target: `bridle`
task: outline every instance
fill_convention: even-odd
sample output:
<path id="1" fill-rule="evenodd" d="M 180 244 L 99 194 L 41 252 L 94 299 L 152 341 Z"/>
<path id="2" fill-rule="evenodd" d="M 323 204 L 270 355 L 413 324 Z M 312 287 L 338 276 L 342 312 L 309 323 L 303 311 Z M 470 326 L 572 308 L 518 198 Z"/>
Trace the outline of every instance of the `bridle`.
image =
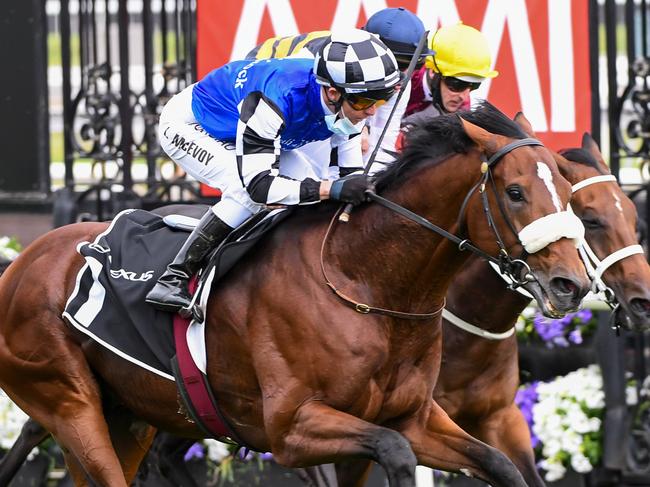
<path id="1" fill-rule="evenodd" d="M 600 294 L 603 299 L 612 310 L 611 317 L 611 323 L 618 333 L 620 324 L 614 322 L 616 313 L 620 306 L 619 302 L 615 295 L 614 291 L 603 281 L 602 276 L 607 269 L 616 263 L 628 257 L 638 254 L 645 254 L 641 245 L 637 244 L 630 245 L 612 252 L 602 260 L 598 258 L 587 242 L 584 240 L 578 249 L 583 261 L 588 275 L 592 281 L 592 286 L 591 291 L 595 294 Z M 572 190 L 574 194 L 578 191 L 593 184 L 604 182 L 617 182 L 616 177 L 612 175 L 601 175 L 591 177 L 573 185 Z"/>
<path id="2" fill-rule="evenodd" d="M 601 296 L 602 300 L 612 309 L 611 317 L 613 321 L 620 305 L 612 289 L 603 281 L 602 276 L 607 269 L 616 263 L 628 257 L 638 254 L 644 254 L 642 246 L 637 244 L 630 245 L 613 252 L 601 260 L 596 255 L 584 238 L 577 249 L 584 263 L 588 275 L 592 282 L 592 292 Z M 496 334 L 488 332 L 477 326 L 466 322 L 449 311 L 445 309 L 442 316 L 456 326 L 476 335 L 493 340 L 499 340 L 511 336 L 514 332 L 514 327 L 503 333 Z M 616 177 L 610 174 L 590 177 L 572 185 L 572 195 L 584 188 L 598 183 L 609 182 L 617 182 Z M 504 275 L 497 266 L 491 263 L 494 270 L 508 283 L 510 288 L 513 289 L 509 276 Z M 524 289 L 516 288 L 517 292 L 530 299 L 535 298 Z M 618 331 L 620 324 L 612 322 L 613 327 Z"/>
<path id="3" fill-rule="evenodd" d="M 489 226 L 495 236 L 499 250 L 498 257 L 493 257 L 471 243 L 467 238 L 463 239 L 430 222 L 425 218 L 396 203 L 377 194 L 372 189 L 366 192 L 369 199 L 435 233 L 455 243 L 460 251 L 468 250 L 491 263 L 497 265 L 501 272 L 511 279 L 513 289 L 536 279 L 524 259 L 515 259 L 511 258 L 497 229 L 492 214 L 487 194 L 486 183 L 490 181 L 504 219 L 526 249 L 525 243 L 521 241 L 520 237 L 524 232 L 536 234 L 540 231 L 539 221 L 565 212 L 561 212 L 543 217 L 529 224 L 518 234 L 509 220 L 496 192 L 496 186 L 491 174 L 491 168 L 497 164 L 504 156 L 520 147 L 527 146 L 540 146 L 544 145 L 538 140 L 533 138 L 526 138 L 509 142 L 481 164 L 481 178 L 469 191 L 461 208 L 459 219 L 463 217 L 466 203 L 477 188 L 481 196 L 483 207 Z M 326 243 L 340 212 L 340 209 L 334 216 L 327 229 L 321 245 L 320 262 L 322 274 L 328 287 L 345 303 L 361 314 L 375 313 L 405 319 L 426 320 L 434 317 L 443 311 L 445 303 L 438 309 L 430 313 L 412 313 L 385 309 L 358 302 L 344 294 L 332 283 L 327 274 L 324 263 L 324 252 Z M 547 244 L 563 236 L 569 236 L 557 234 Z M 524 277 L 522 281 L 519 277 L 524 269 Z M 578 225 L 582 226 L 580 220 L 575 217 Z"/>

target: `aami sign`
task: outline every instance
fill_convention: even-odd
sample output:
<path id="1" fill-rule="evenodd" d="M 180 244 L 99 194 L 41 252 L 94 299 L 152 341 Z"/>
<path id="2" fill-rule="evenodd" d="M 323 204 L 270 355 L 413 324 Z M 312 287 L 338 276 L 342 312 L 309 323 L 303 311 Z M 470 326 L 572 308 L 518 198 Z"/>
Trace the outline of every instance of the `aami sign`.
<path id="1" fill-rule="evenodd" d="M 319 30 L 362 26 L 370 15 L 381 8 L 403 6 L 418 14 L 428 28 L 434 31 L 440 24 L 452 24 L 460 20 L 481 30 L 487 38 L 494 56 L 495 67 L 501 74 L 495 79 L 486 83 L 475 93 L 479 97 L 486 97 L 508 115 L 523 111 L 542 140 L 554 149 L 579 145 L 581 134 L 591 129 L 588 21 L 588 0 L 405 0 L 399 1 L 367 0 L 228 0 L 198 0 L 198 67 L 200 76 L 230 60 L 240 59 L 253 47 L 269 37 Z"/>

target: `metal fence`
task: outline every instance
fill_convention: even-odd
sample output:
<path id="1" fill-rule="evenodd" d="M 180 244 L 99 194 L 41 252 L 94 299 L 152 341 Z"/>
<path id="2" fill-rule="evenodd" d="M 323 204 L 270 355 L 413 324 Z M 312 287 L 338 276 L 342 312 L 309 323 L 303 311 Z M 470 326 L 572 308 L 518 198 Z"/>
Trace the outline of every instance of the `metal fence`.
<path id="1" fill-rule="evenodd" d="M 50 27 L 60 39 L 62 118 L 65 171 L 64 188 L 55 195 L 54 204 L 55 225 L 65 224 L 75 220 L 85 206 L 96 219 L 106 219 L 125 207 L 158 204 L 169 196 L 170 188 L 176 185 L 197 193 L 197 186 L 174 176 L 165 180 L 159 169 L 158 160 L 163 156 L 157 141 L 156 130 L 160 111 L 168 99 L 196 79 L 195 37 L 196 3 L 192 0 L 141 1 L 93 0 L 61 0 L 47 3 Z M 86 158 L 94 166 L 100 165 L 100 178 L 90 184 L 81 184 L 75 177 L 75 164 Z M 133 162 L 138 159 L 146 164 L 146 172 L 140 171 L 136 179 Z M 134 184 L 141 184 L 145 194 L 134 192 Z"/>

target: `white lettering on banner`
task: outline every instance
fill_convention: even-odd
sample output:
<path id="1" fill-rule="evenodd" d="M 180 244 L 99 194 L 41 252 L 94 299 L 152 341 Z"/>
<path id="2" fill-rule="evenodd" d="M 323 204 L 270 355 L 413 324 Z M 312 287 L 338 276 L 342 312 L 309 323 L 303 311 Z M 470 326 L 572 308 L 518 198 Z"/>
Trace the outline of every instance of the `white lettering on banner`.
<path id="1" fill-rule="evenodd" d="M 536 131 L 549 132 L 549 117 L 552 132 L 572 132 L 576 130 L 573 42 L 571 0 L 547 0 L 548 11 L 550 94 L 550 117 L 547 116 L 542 93 L 540 76 L 530 26 L 532 21 L 529 17 L 525 0 L 489 0 L 481 28 L 488 41 L 493 57 L 493 68 L 496 61 L 507 24 L 515 70 L 514 74 L 518 88 L 522 110 Z M 241 59 L 257 44 L 264 12 L 267 7 L 275 35 L 288 36 L 300 33 L 290 0 L 244 0 L 243 7 L 231 53 L 231 59 Z M 458 0 L 418 0 L 416 13 L 433 32 L 440 25 L 456 24 L 460 19 L 457 6 Z M 367 17 L 386 7 L 386 0 L 338 0 L 331 29 L 355 27 L 362 7 Z M 492 80 L 486 80 L 475 93 L 475 98 L 488 98 Z"/>
<path id="2" fill-rule="evenodd" d="M 576 130 L 575 98 L 573 40 L 571 9 L 571 0 L 548 0 L 549 36 L 549 63 L 551 102 L 551 130 L 557 132 L 572 132 Z"/>
<path id="3" fill-rule="evenodd" d="M 277 36 L 291 36 L 299 33 L 295 17 L 289 0 L 244 0 L 244 4 L 238 25 L 230 59 L 232 60 L 243 59 L 250 50 L 257 44 L 264 11 L 268 7 L 270 18 Z"/>
<path id="4" fill-rule="evenodd" d="M 335 13 L 331 28 L 333 30 L 352 28 L 356 27 L 357 21 L 359 17 L 360 10 L 363 5 L 367 17 L 369 17 L 376 12 L 387 7 L 386 0 L 340 0 L 338 1 Z"/>
<path id="5" fill-rule="evenodd" d="M 499 50 L 506 22 L 507 21 L 511 40 L 516 79 L 519 91 L 522 110 L 536 131 L 546 132 L 548 129 L 536 59 L 525 0 L 512 0 L 505 2 L 498 0 L 491 0 L 488 5 L 481 30 L 488 40 L 491 51 L 496 56 Z M 486 94 L 489 89 L 489 81 L 484 88 Z M 564 66 L 566 70 L 574 68 L 571 66 Z"/>
<path id="6" fill-rule="evenodd" d="M 430 29 L 433 33 L 437 29 L 438 25 L 454 25 L 460 21 L 460 17 L 454 0 L 444 0 L 428 1 L 419 1 L 416 13 L 424 22 L 427 29 Z"/>

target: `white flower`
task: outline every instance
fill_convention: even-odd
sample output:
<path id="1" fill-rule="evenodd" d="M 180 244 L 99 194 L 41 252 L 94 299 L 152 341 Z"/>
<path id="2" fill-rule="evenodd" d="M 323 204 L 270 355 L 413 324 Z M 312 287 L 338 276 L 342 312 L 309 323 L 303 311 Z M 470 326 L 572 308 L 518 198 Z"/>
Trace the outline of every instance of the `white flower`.
<path id="1" fill-rule="evenodd" d="M 581 453 L 576 453 L 571 458 L 571 466 L 576 472 L 581 473 L 585 473 L 589 472 L 594 469 L 588 458 Z"/>
<path id="2" fill-rule="evenodd" d="M 559 461 L 555 460 L 547 459 L 549 460 L 542 460 L 540 463 L 540 467 L 546 471 L 546 473 L 544 477 L 547 481 L 551 482 L 559 480 L 564 477 L 566 472 L 566 468 Z"/>
<path id="3" fill-rule="evenodd" d="M 8 398 L 4 392 L 0 391 L 0 448 L 5 449 L 10 449 L 19 434 L 23 425 L 28 418 L 26 414 Z"/>
<path id="4" fill-rule="evenodd" d="M 543 458 L 539 465 L 546 471 L 545 479 L 550 482 L 561 479 L 566 474 L 566 468 L 570 466 L 577 472 L 588 472 L 594 468 L 589 459 L 584 455 L 585 435 L 598 431 L 601 427 L 601 418 L 604 406 L 604 393 L 602 387 L 602 377 L 598 366 L 592 365 L 546 383 L 539 383 L 537 387 L 538 401 L 532 408 L 533 418 L 533 431 L 540 440 Z"/>
<path id="5" fill-rule="evenodd" d="M 13 249 L 8 247 L 11 240 L 7 237 L 0 237 L 0 257 L 10 260 L 14 260 L 18 256 L 18 252 Z"/>
<path id="6" fill-rule="evenodd" d="M 521 316 L 528 319 L 533 318 L 536 314 L 537 313 L 537 309 L 536 308 L 532 306 L 528 306 L 522 311 Z"/>
<path id="7" fill-rule="evenodd" d="M 519 315 L 516 322 L 515 327 L 516 331 L 519 333 L 523 332 L 525 330 L 526 322 L 523 316 Z"/>
<path id="8" fill-rule="evenodd" d="M 638 404 L 638 398 L 637 389 L 635 384 L 628 384 L 626 387 L 626 404 L 629 406 L 634 406 Z"/>
<path id="9" fill-rule="evenodd" d="M 223 459 L 229 455 L 229 451 L 226 444 L 213 439 L 207 439 L 203 441 L 207 448 L 207 455 L 210 459 L 216 463 L 220 463 Z"/>

